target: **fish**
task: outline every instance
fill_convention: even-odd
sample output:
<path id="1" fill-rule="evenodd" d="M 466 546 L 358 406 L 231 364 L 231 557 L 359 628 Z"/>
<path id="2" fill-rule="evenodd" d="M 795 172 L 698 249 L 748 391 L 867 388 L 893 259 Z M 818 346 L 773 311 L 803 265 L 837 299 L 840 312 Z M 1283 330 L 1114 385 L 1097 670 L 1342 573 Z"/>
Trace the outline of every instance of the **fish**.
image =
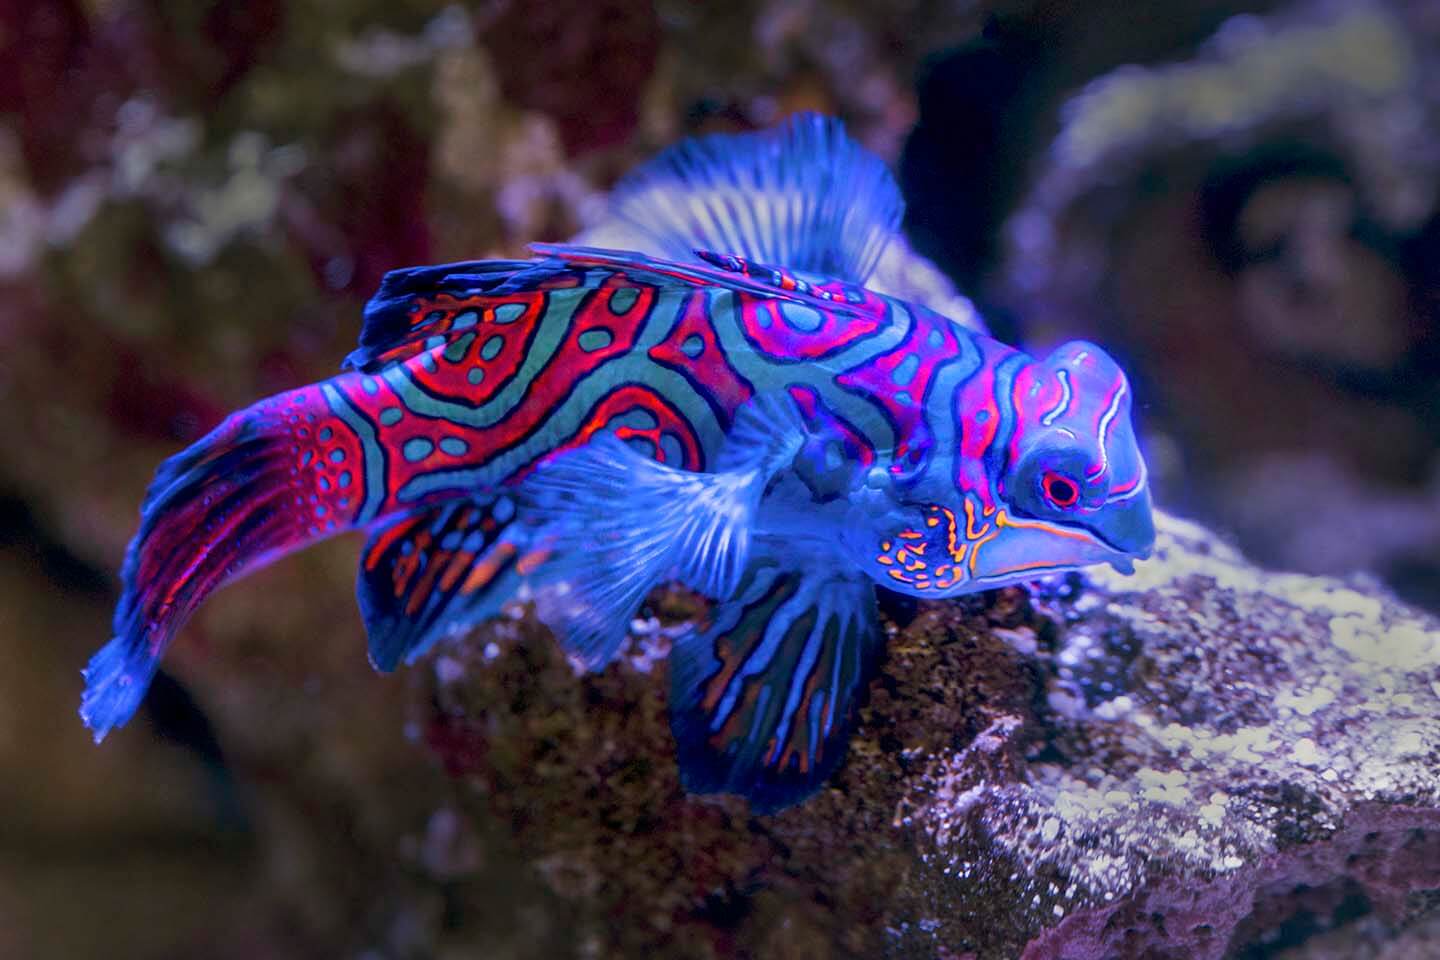
<path id="1" fill-rule="evenodd" d="M 1107 562 L 1124 571 L 1151 552 L 1154 536 L 1147 471 L 1133 428 L 1131 385 L 1119 366 L 1095 344 L 1071 341 L 1038 358 L 865 285 L 904 211 L 900 192 L 884 163 L 856 143 L 835 118 L 803 113 L 772 130 L 694 138 L 667 149 L 616 187 L 613 207 L 648 251 L 537 242 L 529 259 L 479 260 L 394 270 L 366 305 L 359 344 L 336 376 L 257 401 L 157 468 L 125 559 L 112 639 L 88 662 L 80 714 L 98 742 L 135 713 L 170 641 L 209 594 L 281 556 L 346 531 L 365 531 L 356 591 L 374 668 L 391 672 L 524 596 L 578 666 L 599 671 L 616 659 L 649 591 L 675 580 L 711 599 L 709 616 L 676 639 L 669 657 L 670 715 L 682 785 L 692 794 L 739 794 L 760 814 L 787 808 L 816 793 L 840 767 L 885 646 L 876 590 L 938 600 Z"/>

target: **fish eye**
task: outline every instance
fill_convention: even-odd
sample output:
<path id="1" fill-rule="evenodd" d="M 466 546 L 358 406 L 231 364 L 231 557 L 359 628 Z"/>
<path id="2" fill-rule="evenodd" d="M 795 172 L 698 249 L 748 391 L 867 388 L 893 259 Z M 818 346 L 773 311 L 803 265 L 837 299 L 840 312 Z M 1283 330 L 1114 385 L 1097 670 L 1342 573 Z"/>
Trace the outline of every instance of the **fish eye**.
<path id="1" fill-rule="evenodd" d="M 1068 508 L 1075 505 L 1079 498 L 1079 487 L 1073 480 L 1063 474 L 1048 470 L 1042 477 L 1042 489 L 1047 500 L 1056 507 L 1063 508 Z"/>

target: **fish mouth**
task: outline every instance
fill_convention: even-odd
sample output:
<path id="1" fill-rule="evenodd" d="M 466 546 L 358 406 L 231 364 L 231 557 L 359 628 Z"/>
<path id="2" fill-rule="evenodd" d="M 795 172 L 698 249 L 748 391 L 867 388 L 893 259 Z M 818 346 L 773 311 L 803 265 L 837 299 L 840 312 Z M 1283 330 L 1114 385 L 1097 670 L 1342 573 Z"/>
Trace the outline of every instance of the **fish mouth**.
<path id="1" fill-rule="evenodd" d="M 1135 560 L 1148 558 L 1149 550 L 1143 555 L 1120 549 L 1092 530 L 1084 528 L 1071 528 L 1088 541 L 1090 549 L 1077 554 L 1058 558 L 1051 564 L 1022 563 L 999 568 L 988 574 L 974 578 L 977 583 L 1001 583 L 1012 582 L 1019 577 L 1040 577 L 1076 571 L 1102 564 L 1108 564 L 1122 574 L 1133 574 Z"/>
<path id="2" fill-rule="evenodd" d="M 1005 519 L 1000 522 L 1015 537 L 988 545 L 986 555 L 990 562 L 980 564 L 989 569 L 973 578 L 976 583 L 1000 584 L 1107 564 L 1123 575 L 1133 574 L 1136 560 L 1145 560 L 1153 553 L 1154 531 L 1148 508 L 1111 514 L 1103 528 L 1080 524 L 1059 524 L 1027 518 L 1021 521 Z"/>
<path id="3" fill-rule="evenodd" d="M 1133 573 L 1133 561 L 1146 560 L 1153 556 L 1155 541 L 1155 530 L 1150 499 L 1148 491 L 1119 508 L 1113 505 L 1107 515 L 1107 520 L 1104 530 L 1086 526 L 1086 532 L 1107 550 L 1114 552 L 1117 556 L 1107 560 L 1122 573 Z"/>
<path id="4" fill-rule="evenodd" d="M 1118 572 L 1125 575 L 1130 575 L 1134 573 L 1136 562 L 1150 559 L 1154 555 L 1153 536 L 1151 542 L 1142 547 L 1137 547 L 1128 549 L 1117 544 L 1093 531 L 1089 531 L 1097 543 L 1105 549 L 1112 552 L 1112 556 L 1102 560 Z"/>
<path id="5" fill-rule="evenodd" d="M 1154 552 L 1153 541 L 1142 547 L 1125 547 L 1114 542 L 1097 532 L 1087 530 L 1097 543 L 1105 549 L 1116 555 L 1103 561 L 1109 563 L 1122 573 L 1132 573 L 1135 561 L 1149 560 Z"/>
<path id="6" fill-rule="evenodd" d="M 1049 565 L 1025 564 L 1001 568 L 987 574 L 975 577 L 972 583 L 999 585 L 1014 582 L 1019 579 L 1030 579 L 1078 571 L 1106 563 L 1119 573 L 1126 575 L 1133 574 L 1135 561 L 1146 559 L 1149 553 L 1143 556 L 1117 550 L 1101 538 L 1093 537 L 1093 543 L 1111 555 L 1084 559 L 1078 558 L 1061 560 Z"/>
<path id="7" fill-rule="evenodd" d="M 1118 540 L 1102 531 L 1088 526 L 1077 526 L 1070 528 L 1088 538 L 1095 548 L 1107 555 L 1071 564 L 1072 569 L 1106 562 L 1122 574 L 1133 574 L 1135 561 L 1149 560 L 1154 552 L 1154 528 L 1148 512 L 1136 518 L 1141 521 L 1124 524 L 1117 532 L 1124 536 L 1124 541 Z"/>
<path id="8" fill-rule="evenodd" d="M 1127 549 L 1118 545 L 1096 531 L 1086 530 L 1085 532 L 1091 536 L 1097 546 L 1111 554 L 1107 557 L 1097 559 L 1094 563 L 1102 563 L 1107 564 L 1120 574 L 1129 575 L 1134 574 L 1136 562 L 1149 559 L 1153 553 L 1153 545 L 1135 549 Z"/>
<path id="9" fill-rule="evenodd" d="M 1132 575 L 1135 571 L 1135 562 L 1149 559 L 1153 554 L 1153 532 L 1140 544 L 1130 547 L 1116 543 L 1097 530 L 1082 527 L 1081 532 L 1089 538 L 1095 547 L 1107 555 L 1069 564 L 1068 569 L 1079 569 L 1100 564 L 1107 564 L 1122 575 Z"/>

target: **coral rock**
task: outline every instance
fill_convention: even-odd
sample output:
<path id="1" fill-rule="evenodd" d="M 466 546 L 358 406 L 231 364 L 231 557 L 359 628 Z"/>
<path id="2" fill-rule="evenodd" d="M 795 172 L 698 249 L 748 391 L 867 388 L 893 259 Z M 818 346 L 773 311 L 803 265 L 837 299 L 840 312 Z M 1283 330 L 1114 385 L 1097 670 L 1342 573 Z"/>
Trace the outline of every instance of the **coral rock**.
<path id="1" fill-rule="evenodd" d="M 659 594 L 625 657 L 600 675 L 577 675 L 540 626 L 521 616 L 485 627 L 431 660 L 416 705 L 429 743 L 463 785 L 464 810 L 478 823 L 504 822 L 549 889 L 576 908 L 576 948 L 604 955 L 727 956 L 1220 957 L 1251 944 L 1288 945 L 1356 918 L 1397 928 L 1421 914 L 1440 882 L 1440 625 L 1368 584 L 1261 571 L 1197 526 L 1161 517 L 1158 553 L 1130 578 L 1106 571 L 962 600 L 922 604 L 911 622 L 893 627 L 886 666 L 873 687 L 845 769 L 814 800 L 773 817 L 753 817 L 737 798 L 685 797 L 679 786 L 665 710 L 664 649 L 699 602 L 681 593 Z"/>

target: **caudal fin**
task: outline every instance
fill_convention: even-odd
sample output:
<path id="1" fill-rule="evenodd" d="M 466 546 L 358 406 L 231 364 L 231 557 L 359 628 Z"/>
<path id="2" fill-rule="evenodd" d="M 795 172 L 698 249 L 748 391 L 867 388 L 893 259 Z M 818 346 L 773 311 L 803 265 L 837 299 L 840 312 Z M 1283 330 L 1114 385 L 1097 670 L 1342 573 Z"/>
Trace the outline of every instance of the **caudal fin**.
<path id="1" fill-rule="evenodd" d="M 167 645 L 202 601 L 220 585 L 299 547 L 351 526 L 361 494 L 352 473 L 359 452 L 347 452 L 349 433 L 336 421 L 317 386 L 278 395 L 231 416 L 210 434 L 161 465 L 143 503 L 139 530 L 128 548 L 122 572 L 122 595 L 113 620 L 114 637 L 88 662 L 80 715 L 99 743 L 111 729 L 128 721 L 142 700 Z"/>

